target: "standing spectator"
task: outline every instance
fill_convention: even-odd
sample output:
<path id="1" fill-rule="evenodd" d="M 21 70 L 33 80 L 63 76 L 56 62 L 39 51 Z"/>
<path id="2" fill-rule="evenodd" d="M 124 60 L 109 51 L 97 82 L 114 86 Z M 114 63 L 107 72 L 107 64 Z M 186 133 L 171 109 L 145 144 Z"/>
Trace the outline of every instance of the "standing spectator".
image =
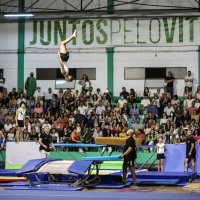
<path id="1" fill-rule="evenodd" d="M 164 153 L 166 149 L 166 146 L 163 141 L 163 138 L 160 136 L 158 139 L 158 143 L 156 144 L 157 152 L 158 167 L 158 171 L 162 171 L 162 172 L 164 171 L 164 167 L 163 162 L 165 158 Z"/>
<path id="2" fill-rule="evenodd" d="M 170 70 L 168 73 L 168 76 L 166 76 L 164 81 L 166 86 L 167 92 L 169 92 L 171 95 L 172 98 L 173 94 L 173 87 L 174 77 L 172 72 Z"/>
<path id="3" fill-rule="evenodd" d="M 3 93 L 5 81 L 5 78 L 0 78 L 0 93 Z"/>
<path id="4" fill-rule="evenodd" d="M 2 130 L 0 130 L 0 150 L 3 150 L 4 148 L 5 140 L 5 136 Z"/>
<path id="5" fill-rule="evenodd" d="M 123 167 L 123 182 L 126 182 L 127 174 L 127 169 L 128 167 L 131 173 L 132 179 L 132 184 L 135 185 L 136 185 L 136 175 L 134 169 L 134 163 L 137 156 L 136 155 L 136 148 L 135 141 L 133 137 L 134 137 L 134 131 L 131 129 L 127 131 L 127 135 L 129 136 L 124 147 L 123 154 L 122 153 L 121 158 L 124 158 Z"/>
<path id="6" fill-rule="evenodd" d="M 122 87 L 122 92 L 120 92 L 120 96 L 123 96 L 125 98 L 123 99 L 128 99 L 129 98 L 129 94 L 126 90 L 126 87 Z"/>
<path id="7" fill-rule="evenodd" d="M 25 83 L 25 85 L 26 93 L 27 97 L 33 96 L 36 90 L 37 86 L 37 82 L 35 76 L 34 78 L 34 74 L 35 73 L 31 72 L 29 77 L 27 79 Z"/>
<path id="8" fill-rule="evenodd" d="M 49 103 L 52 99 L 52 94 L 53 96 L 52 89 L 53 88 L 48 88 L 48 92 L 46 93 L 45 94 L 45 101 L 46 99 Z"/>
<path id="9" fill-rule="evenodd" d="M 38 96 L 43 97 L 44 95 L 45 94 L 41 91 L 41 87 L 37 87 L 37 89 L 34 94 L 35 99 L 39 98 L 38 97 Z"/>
<path id="10" fill-rule="evenodd" d="M 188 71 L 186 76 L 185 77 L 184 82 L 185 80 L 185 87 L 188 87 L 190 92 L 192 92 L 193 82 L 193 78 L 191 74 L 191 71 Z"/>
<path id="11" fill-rule="evenodd" d="M 17 142 L 23 141 L 24 138 L 23 133 L 25 121 L 26 111 L 26 106 L 24 102 L 21 102 L 20 104 L 20 108 L 18 108 L 18 110 L 16 112 L 16 129 L 17 127 L 16 138 Z"/>
<path id="12" fill-rule="evenodd" d="M 85 74 L 83 74 L 83 77 L 79 80 L 78 84 L 82 86 L 82 90 L 81 93 L 82 91 L 85 95 L 87 92 L 87 90 L 88 92 L 91 85 L 91 83 L 87 75 Z"/>
<path id="13" fill-rule="evenodd" d="M 186 157 L 184 165 L 185 170 L 184 168 L 185 173 L 186 172 L 188 171 L 188 165 L 190 161 L 192 165 L 192 171 L 195 172 L 195 158 L 196 154 L 195 147 L 195 140 L 192 134 L 191 130 L 188 130 L 187 132 L 186 147 Z"/>
<path id="14" fill-rule="evenodd" d="M 39 138 L 39 142 L 40 146 L 39 149 L 46 159 L 50 154 L 49 152 L 53 149 L 55 152 L 56 150 L 53 144 L 52 136 L 50 135 L 50 131 L 48 126 L 45 126 L 44 129 L 44 133 L 41 134 Z"/>

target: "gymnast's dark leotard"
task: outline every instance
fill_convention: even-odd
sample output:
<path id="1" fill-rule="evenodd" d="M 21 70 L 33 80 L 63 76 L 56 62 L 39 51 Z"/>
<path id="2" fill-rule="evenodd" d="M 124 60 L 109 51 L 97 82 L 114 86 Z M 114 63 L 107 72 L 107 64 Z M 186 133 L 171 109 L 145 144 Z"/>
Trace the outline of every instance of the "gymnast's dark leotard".
<path id="1" fill-rule="evenodd" d="M 69 52 L 65 53 L 61 53 L 60 51 L 60 57 L 63 62 L 67 62 L 69 58 Z"/>

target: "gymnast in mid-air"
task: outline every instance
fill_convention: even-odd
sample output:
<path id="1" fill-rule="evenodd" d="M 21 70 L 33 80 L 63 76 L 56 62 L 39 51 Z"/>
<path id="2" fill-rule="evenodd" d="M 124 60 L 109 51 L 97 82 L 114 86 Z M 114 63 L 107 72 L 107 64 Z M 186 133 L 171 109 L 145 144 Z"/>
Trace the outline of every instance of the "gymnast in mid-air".
<path id="1" fill-rule="evenodd" d="M 70 37 L 63 41 L 61 41 L 60 48 L 58 54 L 60 63 L 61 71 L 62 75 L 64 76 L 65 80 L 69 82 L 73 81 L 73 76 L 69 75 L 69 69 L 66 65 L 65 62 L 67 62 L 69 58 L 69 53 L 66 46 L 71 40 L 77 36 L 77 32 L 75 29 L 74 32 Z"/>

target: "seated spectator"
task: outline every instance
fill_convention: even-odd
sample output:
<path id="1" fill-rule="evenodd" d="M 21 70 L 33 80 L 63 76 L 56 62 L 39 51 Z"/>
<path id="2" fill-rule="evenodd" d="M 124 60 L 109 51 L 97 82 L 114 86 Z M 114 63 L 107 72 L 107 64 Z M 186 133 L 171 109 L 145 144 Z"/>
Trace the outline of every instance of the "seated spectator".
<path id="1" fill-rule="evenodd" d="M 42 129 L 47 126 L 49 129 L 50 130 L 52 126 L 51 125 L 49 122 L 49 121 L 46 117 L 45 121 L 42 126 Z"/>
<path id="2" fill-rule="evenodd" d="M 10 93 L 8 95 L 9 99 L 12 99 L 14 95 L 15 100 L 16 99 L 18 98 L 18 91 L 17 93 L 15 86 Z"/>
<path id="3" fill-rule="evenodd" d="M 192 97 L 192 92 L 190 90 L 188 86 L 186 86 L 184 92 L 183 97 L 185 98 L 183 99 L 187 99 L 191 94 Z"/>
<path id="4" fill-rule="evenodd" d="M 41 114 L 43 113 L 43 108 L 41 107 L 39 102 L 37 102 L 34 109 L 34 113 Z"/>
<path id="5" fill-rule="evenodd" d="M 130 91 L 129 95 L 129 99 L 132 106 L 132 103 L 136 103 L 137 101 L 137 94 L 133 88 L 131 88 Z"/>
<path id="6" fill-rule="evenodd" d="M 13 126 L 12 125 L 10 120 L 9 119 L 5 122 L 7 123 L 4 125 L 5 134 L 7 134 Z"/>
<path id="7" fill-rule="evenodd" d="M 107 100 L 111 103 L 112 98 L 112 94 L 111 91 L 109 91 L 108 87 L 105 92 L 102 94 L 105 95 Z"/>
<path id="8" fill-rule="evenodd" d="M 200 107 L 200 99 L 196 98 L 195 101 L 195 106 L 197 109 L 197 111 Z"/>
<path id="9" fill-rule="evenodd" d="M 153 145 L 157 143 L 157 133 L 153 130 L 155 129 L 151 129 L 148 135 L 146 135 L 145 142 L 147 145 Z"/>
<path id="10" fill-rule="evenodd" d="M 196 91 L 195 94 L 195 98 L 196 98 L 200 99 L 200 86 L 198 86 Z"/>
<path id="11" fill-rule="evenodd" d="M 192 103 L 194 100 L 190 94 L 184 101 L 184 107 L 185 109 L 189 109 L 192 105 Z"/>
<path id="12" fill-rule="evenodd" d="M 120 97 L 123 96 L 125 100 L 126 98 L 126 101 L 129 97 L 129 93 L 126 91 L 126 87 L 122 87 L 122 92 L 120 92 Z"/>
<path id="13" fill-rule="evenodd" d="M 97 96 L 100 100 L 102 97 L 101 89 L 99 88 L 97 88 L 96 91 Z"/>
<path id="14" fill-rule="evenodd" d="M 94 140 L 96 137 L 103 137 L 102 131 L 101 131 L 100 127 L 96 127 L 98 128 L 94 129 L 92 137 L 93 137 Z"/>
<path id="15" fill-rule="evenodd" d="M 44 93 L 41 91 L 41 87 L 37 87 L 37 89 L 34 94 L 35 95 L 33 95 L 36 100 L 40 95 L 40 98 L 44 97 Z"/>
<path id="16" fill-rule="evenodd" d="M 144 124 L 142 124 L 140 123 L 140 119 L 141 118 L 137 117 L 135 123 L 133 125 L 132 129 L 134 129 L 136 133 L 137 133 L 139 129 L 142 130 L 144 130 Z"/>
<path id="17" fill-rule="evenodd" d="M 162 94 L 160 88 L 157 88 L 156 91 L 156 93 L 154 93 L 154 97 L 157 96 L 159 100 L 160 98 L 161 100 Z"/>
<path id="18" fill-rule="evenodd" d="M 139 114 L 139 109 L 137 108 L 137 104 L 135 103 L 133 103 L 130 109 L 129 114 L 131 118 L 133 123 L 134 123 L 136 119 L 139 115 L 140 113 Z"/>
<path id="19" fill-rule="evenodd" d="M 150 103 L 149 96 L 145 95 L 141 102 L 141 104 L 145 110 L 146 109 L 149 107 Z"/>
<path id="20" fill-rule="evenodd" d="M 72 132 L 70 137 L 71 141 L 69 142 L 74 143 L 80 143 L 81 142 L 80 139 L 79 135 L 81 134 L 81 130 L 79 129 L 74 129 L 73 132 Z"/>
<path id="21" fill-rule="evenodd" d="M 26 102 L 26 100 L 24 96 L 24 93 L 20 93 L 19 96 L 18 100 L 17 98 L 17 102 L 18 108 L 20 106 L 21 102 L 27 103 Z"/>
<path id="22" fill-rule="evenodd" d="M 121 132 L 119 133 L 119 137 L 122 138 L 126 138 L 127 136 L 126 131 L 127 133 L 127 128 L 122 128 Z"/>
<path id="23" fill-rule="evenodd" d="M 81 114 L 79 109 L 78 111 L 77 109 L 77 112 L 74 116 L 75 124 L 80 123 L 78 124 L 83 124 L 85 120 L 85 115 Z"/>
<path id="24" fill-rule="evenodd" d="M 160 124 L 161 126 L 165 125 L 168 119 L 168 117 L 166 113 L 164 112 L 161 119 L 160 120 Z"/>
<path id="25" fill-rule="evenodd" d="M 187 109 L 190 115 L 193 115 L 195 111 L 195 115 L 197 112 L 197 108 L 195 106 L 195 101 L 192 101 L 192 105 Z"/>
<path id="26" fill-rule="evenodd" d="M 182 127 L 184 127 L 191 122 L 191 116 L 189 115 L 187 110 L 185 110 L 184 109 L 183 114 L 180 118 L 180 123 Z"/>
<path id="27" fill-rule="evenodd" d="M 99 104 L 96 108 L 96 113 L 97 115 L 101 115 L 103 111 L 104 113 L 105 111 L 105 106 L 103 106 L 103 103 L 100 99 Z"/>
<path id="28" fill-rule="evenodd" d="M 89 132 L 89 128 L 85 128 L 85 130 L 83 132 L 82 136 L 82 140 L 80 140 L 84 143 L 91 143 L 92 139 L 92 135 L 90 131 Z"/>
<path id="29" fill-rule="evenodd" d="M 164 97 L 165 94 L 166 96 L 170 101 L 172 97 L 171 96 L 170 92 L 167 91 L 167 87 L 164 87 L 164 91 L 163 91 L 161 99 L 165 98 Z"/>
<path id="30" fill-rule="evenodd" d="M 151 97 L 149 96 L 151 95 L 148 87 L 145 87 L 144 89 L 143 96 Z"/>
<path id="31" fill-rule="evenodd" d="M 15 131 L 14 133 L 15 128 L 11 128 L 7 134 L 6 138 L 8 138 L 5 140 L 10 141 L 15 141 Z"/>
<path id="32" fill-rule="evenodd" d="M 172 107 L 176 107 L 174 106 L 177 105 L 179 102 L 180 104 L 180 102 L 177 95 L 174 95 L 172 98 L 171 103 Z"/>
<path id="33" fill-rule="evenodd" d="M 109 102 L 106 98 L 106 95 L 103 95 L 102 99 L 102 103 L 105 108 L 107 106 Z"/>
<path id="34" fill-rule="evenodd" d="M 199 117 L 200 119 L 199 113 L 198 115 L 196 110 L 195 109 L 191 115 L 191 120 L 195 120 L 196 123 L 199 123 Z"/>
<path id="35" fill-rule="evenodd" d="M 172 106 L 170 102 L 169 101 L 167 105 L 164 109 L 164 111 L 168 117 L 170 116 L 171 112 L 174 112 L 174 108 Z"/>
<path id="36" fill-rule="evenodd" d="M 38 141 L 39 140 L 39 136 L 38 132 L 37 132 L 35 127 L 33 127 L 32 126 L 31 131 L 29 134 L 29 140 L 32 141 Z"/>
<path id="37" fill-rule="evenodd" d="M 123 95 L 121 95 L 119 101 L 118 99 L 119 107 L 122 108 L 123 108 L 123 105 L 128 103 L 127 99 L 125 99 Z"/>
<path id="38" fill-rule="evenodd" d="M 154 101 L 153 100 L 149 103 L 151 104 L 147 107 L 147 113 L 151 113 L 155 115 L 157 118 L 158 116 L 158 110 L 157 106 L 154 105 Z"/>
<path id="39" fill-rule="evenodd" d="M 98 97 L 97 94 L 93 94 L 91 98 L 90 99 L 91 102 L 93 106 L 98 106 L 99 102 L 101 98 Z"/>

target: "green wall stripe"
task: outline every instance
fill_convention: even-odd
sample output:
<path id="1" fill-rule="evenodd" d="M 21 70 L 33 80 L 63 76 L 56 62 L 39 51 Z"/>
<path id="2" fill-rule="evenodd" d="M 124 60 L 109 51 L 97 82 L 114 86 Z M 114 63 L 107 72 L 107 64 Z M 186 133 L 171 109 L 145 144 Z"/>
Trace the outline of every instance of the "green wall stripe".
<path id="1" fill-rule="evenodd" d="M 18 21 L 18 70 L 17 74 L 18 82 L 18 86 L 17 84 L 18 89 L 20 88 L 24 89 L 24 46 L 25 30 L 25 20 L 24 18 L 20 18 Z M 20 0 L 18 1 L 19 5 L 19 12 L 23 12 L 24 10 L 25 5 L 25 1 L 24 0 Z"/>
<path id="2" fill-rule="evenodd" d="M 114 14 L 114 1 L 112 0 L 107 0 L 107 14 Z"/>
<path id="3" fill-rule="evenodd" d="M 114 89 L 114 49 L 113 47 L 109 47 L 105 50 L 107 50 L 107 87 L 109 90 L 110 91 L 113 93 Z"/>

